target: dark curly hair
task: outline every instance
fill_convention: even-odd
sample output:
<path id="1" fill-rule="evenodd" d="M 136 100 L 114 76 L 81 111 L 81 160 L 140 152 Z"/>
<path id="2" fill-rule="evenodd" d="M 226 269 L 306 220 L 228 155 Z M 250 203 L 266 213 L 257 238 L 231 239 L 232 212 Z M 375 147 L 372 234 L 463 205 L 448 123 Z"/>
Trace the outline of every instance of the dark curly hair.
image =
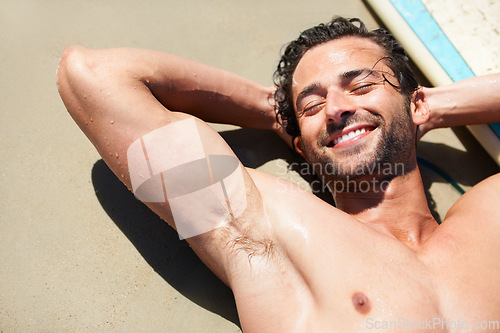
<path id="1" fill-rule="evenodd" d="M 287 133 L 293 137 L 300 136 L 300 131 L 292 99 L 292 78 L 295 70 L 303 55 L 310 49 L 315 46 L 344 37 L 351 36 L 365 38 L 373 41 L 386 52 L 387 64 L 394 73 L 398 80 L 400 93 L 407 97 L 409 102 L 413 92 L 418 88 L 418 83 L 408 63 L 408 56 L 399 42 L 386 29 L 378 29 L 369 31 L 361 20 L 356 18 L 348 19 L 341 17 L 337 17 L 326 24 L 320 24 L 302 32 L 298 38 L 287 45 L 280 60 L 274 75 L 274 82 L 277 88 L 274 95 L 277 121 L 285 128 Z"/>

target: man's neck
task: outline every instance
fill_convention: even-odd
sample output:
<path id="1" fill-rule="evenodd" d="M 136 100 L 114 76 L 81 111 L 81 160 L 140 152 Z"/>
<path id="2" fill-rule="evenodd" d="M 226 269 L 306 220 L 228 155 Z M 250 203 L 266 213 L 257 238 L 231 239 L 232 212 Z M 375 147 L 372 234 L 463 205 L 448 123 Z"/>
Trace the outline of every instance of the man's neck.
<path id="1" fill-rule="evenodd" d="M 413 249 L 417 249 L 432 233 L 438 225 L 429 210 L 419 170 L 417 166 L 411 171 L 404 175 L 392 179 L 386 187 L 364 192 L 335 192 L 334 197 L 337 207 L 378 231 L 396 238 Z"/>

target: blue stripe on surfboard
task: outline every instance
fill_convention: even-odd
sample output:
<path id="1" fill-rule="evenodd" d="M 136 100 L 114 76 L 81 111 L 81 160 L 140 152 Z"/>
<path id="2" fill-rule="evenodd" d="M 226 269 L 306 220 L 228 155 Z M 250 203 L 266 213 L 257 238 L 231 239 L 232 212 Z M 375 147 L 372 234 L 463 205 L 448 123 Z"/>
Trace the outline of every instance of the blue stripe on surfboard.
<path id="1" fill-rule="evenodd" d="M 476 76 L 472 71 L 437 23 L 428 11 L 424 4 L 419 0 L 389 0 L 426 47 L 453 81 L 457 81 Z"/>
<path id="2" fill-rule="evenodd" d="M 499 137 L 500 139 L 500 123 L 493 123 L 489 124 L 489 127 L 496 133 L 497 137 Z"/>
<path id="3" fill-rule="evenodd" d="M 419 0 L 389 0 L 407 23 L 453 81 L 457 81 L 476 76 L 473 72 L 429 12 L 423 3 Z M 500 139 L 500 123 L 488 124 Z"/>

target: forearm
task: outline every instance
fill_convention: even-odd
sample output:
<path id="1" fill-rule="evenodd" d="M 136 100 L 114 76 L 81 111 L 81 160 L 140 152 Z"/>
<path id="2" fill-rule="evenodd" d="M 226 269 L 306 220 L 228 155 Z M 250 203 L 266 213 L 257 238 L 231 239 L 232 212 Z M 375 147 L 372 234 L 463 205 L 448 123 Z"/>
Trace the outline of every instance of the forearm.
<path id="1" fill-rule="evenodd" d="M 424 93 L 430 109 L 430 119 L 428 125 L 429 129 L 487 123 L 500 122 L 500 73 L 490 75 L 472 78 L 464 80 L 445 86 L 434 88 L 424 88 Z"/>
<path id="2" fill-rule="evenodd" d="M 232 73 L 219 69 L 171 55 L 162 57 L 162 63 L 148 85 L 155 97 L 169 110 L 186 112 L 209 122 L 232 124 L 248 128 L 265 129 L 272 129 L 275 124 L 275 115 L 272 101 L 274 89 L 270 87 L 265 87 Z"/>
<path id="3" fill-rule="evenodd" d="M 169 110 L 187 113 L 209 122 L 227 123 L 251 128 L 270 129 L 274 126 L 275 120 L 272 104 L 272 89 L 262 86 L 232 73 L 169 54 L 156 51 L 135 49 L 110 49 L 106 50 L 89 50 L 92 59 L 105 69 L 110 81 L 115 77 L 118 84 L 126 76 L 133 78 L 147 86 L 155 97 Z"/>

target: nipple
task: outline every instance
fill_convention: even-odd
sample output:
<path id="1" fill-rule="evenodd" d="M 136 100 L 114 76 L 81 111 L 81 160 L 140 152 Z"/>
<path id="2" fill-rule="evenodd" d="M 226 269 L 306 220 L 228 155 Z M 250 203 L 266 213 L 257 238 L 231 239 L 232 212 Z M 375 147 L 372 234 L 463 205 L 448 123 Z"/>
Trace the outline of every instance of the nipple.
<path id="1" fill-rule="evenodd" d="M 355 292 L 352 296 L 352 301 L 355 309 L 362 314 L 366 314 L 370 311 L 371 307 L 368 297 L 363 293 L 361 292 Z"/>

